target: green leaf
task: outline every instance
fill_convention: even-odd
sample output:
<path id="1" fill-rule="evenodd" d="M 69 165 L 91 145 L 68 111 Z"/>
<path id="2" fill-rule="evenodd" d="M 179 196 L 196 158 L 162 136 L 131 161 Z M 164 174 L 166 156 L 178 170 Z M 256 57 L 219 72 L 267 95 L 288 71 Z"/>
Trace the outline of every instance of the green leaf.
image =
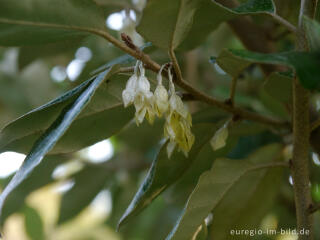
<path id="1" fill-rule="evenodd" d="M 90 32 L 105 30 L 105 21 L 103 11 L 97 6 L 93 0 L 56 0 L 53 2 L 50 0 L 29 0 L 25 1 L 13 0 L 1 0 L 0 17 L 0 46 L 16 46 L 54 42 L 60 40 L 67 39 L 71 37 L 87 34 Z"/>
<path id="2" fill-rule="evenodd" d="M 316 52 L 312 53 L 291 51 L 290 52 L 274 53 L 267 54 L 248 51 L 246 50 L 223 50 L 225 51 L 229 51 L 229 54 L 230 58 L 234 58 L 234 62 L 237 58 L 239 63 L 242 61 L 248 61 L 252 63 L 274 64 L 279 65 L 283 65 L 288 66 L 294 68 L 301 83 L 305 88 L 310 89 L 320 88 L 320 80 L 319 82 L 320 74 L 319 68 L 320 60 L 320 53 Z"/>
<path id="3" fill-rule="evenodd" d="M 102 84 L 96 92 L 91 101 L 86 108 L 78 117 L 64 135 L 50 152 L 51 154 L 72 152 L 93 144 L 106 138 L 110 137 L 116 133 L 132 119 L 133 113 L 133 109 L 126 109 L 122 107 L 121 92 L 126 83 L 127 76 L 112 76 L 107 84 Z M 93 80 L 89 80 L 54 100 L 26 114 L 14 121 L 8 124 L 0 133 L 0 152 L 9 151 L 28 153 L 31 149 L 32 145 L 59 115 L 63 108 L 70 104 L 91 84 Z"/>
<path id="4" fill-rule="evenodd" d="M 306 34 L 311 50 L 320 50 L 320 24 L 316 21 L 305 16 L 303 20 L 304 20 L 304 24 L 306 32 Z"/>
<path id="5" fill-rule="evenodd" d="M 241 60 L 241 61 L 237 58 L 234 57 L 230 51 L 224 51 L 226 50 L 222 51 L 216 59 L 216 62 L 222 70 L 223 70 L 231 76 L 236 78 L 248 67 L 253 63 L 250 62 L 245 60 Z"/>
<path id="6" fill-rule="evenodd" d="M 26 197 L 31 193 L 36 190 L 44 186 L 53 182 L 54 180 L 52 177 L 53 172 L 57 166 L 68 160 L 65 155 L 55 155 L 53 156 L 47 156 L 39 165 L 20 185 L 8 196 L 8 200 L 5 202 L 2 213 L 1 224 L 4 223 L 5 219 L 18 210 L 20 210 L 24 206 Z M 10 181 L 11 177 L 6 180 L 6 185 Z"/>
<path id="7" fill-rule="evenodd" d="M 147 175 L 129 206 L 119 222 L 119 227 L 125 223 L 131 218 L 139 213 L 159 195 L 166 189 L 180 178 L 189 167 L 200 151 L 203 146 L 210 140 L 217 128 L 214 123 L 194 123 L 192 130 L 195 136 L 195 143 L 190 152 L 188 158 L 185 157 L 183 153 L 175 151 L 169 160 L 166 150 L 166 144 L 163 145 L 156 159 L 153 163 Z"/>
<path id="8" fill-rule="evenodd" d="M 282 73 L 274 72 L 268 76 L 268 77 L 265 84 L 264 83 L 264 88 L 265 92 L 275 99 L 283 103 L 287 104 L 291 104 L 292 98 L 292 78 L 290 75 Z"/>
<path id="9" fill-rule="evenodd" d="M 214 30 L 223 22 L 244 14 L 269 14 L 274 13 L 275 8 L 272 0 L 250 0 L 247 2 L 234 9 L 229 9 L 214 1 L 206 0 L 196 0 L 192 1 L 182 0 L 173 1 L 167 0 L 154 0 L 152 1 L 148 1 L 143 13 L 142 18 L 137 28 L 137 30 L 143 37 L 157 46 L 164 49 L 176 48 L 185 49 L 183 50 L 194 48 L 206 39 L 209 34 Z"/>
<path id="10" fill-rule="evenodd" d="M 109 78 L 115 71 L 116 67 L 112 67 L 107 71 L 101 74 L 88 85 L 88 86 L 80 95 L 75 101 L 63 109 L 61 113 L 57 119 L 41 136 L 33 146 L 30 152 L 26 157 L 22 165 L 18 171 L 6 187 L 1 194 L 0 199 L 0 213 L 1 213 L 5 201 L 11 192 L 24 181 L 33 170 L 33 169 L 39 165 L 46 154 L 54 147 L 56 143 L 66 131 L 70 126 L 75 119 L 87 105 L 98 88 L 104 80 Z"/>
<path id="11" fill-rule="evenodd" d="M 46 58 L 56 56 L 62 54 L 68 54 L 72 60 L 75 51 L 79 46 L 81 42 L 84 38 L 76 36 L 66 40 L 53 43 L 45 44 L 38 45 L 24 46 L 19 49 L 18 63 L 18 67 L 20 71 L 21 70 L 28 65 L 34 61 L 40 58 Z"/>
<path id="12" fill-rule="evenodd" d="M 106 165 L 111 162 L 109 160 L 107 164 L 94 165 L 89 165 L 74 175 L 72 179 L 73 179 L 75 183 L 73 187 L 63 195 L 60 206 L 58 224 L 61 224 L 69 220 L 74 217 L 78 214 L 86 207 L 90 204 L 100 191 L 105 187 L 107 179 L 110 178 L 111 174 L 110 170 L 109 170 Z"/>
<path id="13" fill-rule="evenodd" d="M 279 145 L 269 145 L 258 150 L 250 156 L 248 160 L 236 160 L 220 159 L 215 161 L 211 170 L 202 174 L 181 215 L 173 230 L 169 235 L 167 239 L 173 239 L 178 240 L 191 239 L 194 233 L 208 215 L 213 211 L 214 217 L 215 218 L 212 227 L 217 227 L 214 239 L 226 239 L 226 237 L 232 227 L 237 228 L 243 224 L 243 221 L 252 223 L 253 217 L 256 215 L 251 212 L 259 211 L 258 217 L 265 212 L 259 209 L 264 207 L 261 201 L 269 201 L 275 188 L 275 185 L 281 175 L 281 171 L 275 168 L 265 169 L 266 164 L 279 160 L 279 156 L 281 149 Z M 254 209 L 250 209 L 249 203 L 254 205 Z M 247 225 L 251 229 L 253 225 Z"/>
<path id="14" fill-rule="evenodd" d="M 226 146 L 216 151 L 213 151 L 210 142 L 209 142 L 202 148 L 197 157 L 192 164 L 184 174 L 168 191 L 170 191 L 166 195 L 170 202 L 180 202 L 184 205 L 189 196 L 196 185 L 199 178 L 202 173 L 206 171 L 211 169 L 213 162 L 217 159 L 228 155 L 231 153 L 233 158 L 239 154 L 233 152 L 238 148 L 240 148 L 242 153 L 246 151 L 251 150 L 251 147 L 255 149 L 261 145 L 265 145 L 265 142 L 260 142 L 255 139 L 255 145 L 248 148 L 248 144 L 244 146 L 239 146 L 244 139 L 260 136 L 262 131 L 265 131 L 265 126 L 262 126 L 256 123 L 248 122 L 242 122 L 236 124 L 230 128 L 230 133 L 226 143 Z M 225 122 L 221 121 L 218 126 L 222 126 Z"/>
<path id="15" fill-rule="evenodd" d="M 26 232 L 31 239 L 34 240 L 45 240 L 45 236 L 43 222 L 40 215 L 39 214 L 36 210 L 36 209 L 26 206 L 24 210 L 24 212 L 25 220 L 24 218 Z"/>

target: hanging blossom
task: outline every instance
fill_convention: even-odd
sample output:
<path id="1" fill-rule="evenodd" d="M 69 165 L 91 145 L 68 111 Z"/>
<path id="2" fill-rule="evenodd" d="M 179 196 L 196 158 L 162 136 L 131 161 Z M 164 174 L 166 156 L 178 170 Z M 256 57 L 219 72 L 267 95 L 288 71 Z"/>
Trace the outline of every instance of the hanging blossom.
<path id="1" fill-rule="evenodd" d="M 190 114 L 184 105 L 180 97 L 176 94 L 171 72 L 169 67 L 169 85 L 170 91 L 169 108 L 166 115 L 166 120 L 164 128 L 164 133 L 165 137 L 169 139 L 169 143 L 167 145 L 167 152 L 169 159 L 177 145 L 180 152 L 181 150 L 187 158 L 187 156 L 194 142 L 194 136 L 191 131 L 192 119 Z"/>
<path id="2" fill-rule="evenodd" d="M 154 106 L 155 112 L 158 117 L 162 117 L 162 115 L 166 113 L 169 107 L 168 94 L 167 90 L 165 88 L 162 84 L 162 71 L 165 66 L 166 65 L 163 65 L 160 70 L 157 76 L 157 80 L 158 84 L 154 92 Z"/>
<path id="3" fill-rule="evenodd" d="M 145 75 L 145 70 L 141 61 L 137 61 L 135 68 L 134 73 L 129 79 L 126 85 L 125 89 L 122 93 L 123 102 L 125 107 L 129 106 L 134 104 L 136 111 L 135 116 L 136 124 L 138 125 L 142 123 L 145 117 L 151 125 L 154 121 L 155 117 L 154 106 L 154 98 L 153 94 L 150 90 L 150 84 L 148 80 Z M 139 69 L 139 74 L 138 72 Z"/>

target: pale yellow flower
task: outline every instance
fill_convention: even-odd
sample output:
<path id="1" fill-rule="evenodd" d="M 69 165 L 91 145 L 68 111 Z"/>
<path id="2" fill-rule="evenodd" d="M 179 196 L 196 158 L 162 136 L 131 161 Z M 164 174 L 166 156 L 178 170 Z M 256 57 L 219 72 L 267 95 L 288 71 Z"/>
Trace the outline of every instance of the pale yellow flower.
<path id="1" fill-rule="evenodd" d="M 192 119 L 190 114 L 184 105 L 180 97 L 175 93 L 175 89 L 172 80 L 172 76 L 169 71 L 170 89 L 171 95 L 169 101 L 169 109 L 166 118 L 166 122 L 164 128 L 164 133 L 165 137 L 169 139 L 169 142 L 167 146 L 167 152 L 169 159 L 177 144 L 178 150 L 183 152 L 187 158 L 187 156 L 195 140 L 194 136 L 191 131 Z"/>
<path id="2" fill-rule="evenodd" d="M 214 135 L 211 140 L 210 143 L 214 151 L 224 147 L 226 144 L 226 143 L 228 136 L 228 129 L 229 121 L 227 121 Z"/>

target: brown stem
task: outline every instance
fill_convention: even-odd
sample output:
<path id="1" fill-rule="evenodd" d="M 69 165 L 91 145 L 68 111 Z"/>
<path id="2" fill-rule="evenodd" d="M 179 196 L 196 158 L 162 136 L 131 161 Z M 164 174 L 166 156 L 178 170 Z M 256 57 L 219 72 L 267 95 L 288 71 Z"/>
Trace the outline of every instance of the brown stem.
<path id="1" fill-rule="evenodd" d="M 309 240 L 313 239 L 313 231 L 312 226 L 313 222 L 312 215 L 309 214 L 309 209 L 312 203 L 309 182 L 309 139 L 310 135 L 309 96 L 310 95 L 309 91 L 302 87 L 298 79 L 296 77 L 293 82 L 293 134 L 294 138 L 293 145 L 292 172 L 297 221 L 297 231 L 306 230 L 310 230 L 310 235 L 299 235 L 299 240 Z M 299 19 L 299 30 L 297 36 L 297 50 L 304 51 L 308 50 L 307 41 L 306 42 L 303 26 L 303 16 L 306 15 L 310 17 L 314 17 L 314 9 L 315 5 L 313 0 L 302 0 Z"/>
<path id="2" fill-rule="evenodd" d="M 230 100 L 231 105 L 234 105 L 234 101 L 236 89 L 238 77 L 233 77 L 232 80 L 230 94 L 229 100 Z"/>
<path id="3" fill-rule="evenodd" d="M 320 203 L 315 203 L 311 205 L 310 204 L 309 210 L 309 214 L 312 214 L 320 210 Z"/>
<path id="4" fill-rule="evenodd" d="M 178 63 L 177 59 L 173 50 L 172 49 L 168 52 L 173 63 L 174 71 L 175 69 L 176 76 L 175 80 L 176 84 L 188 92 L 194 95 L 195 98 L 208 104 L 217 107 L 235 115 L 239 116 L 241 118 L 259 122 L 267 125 L 283 127 L 287 127 L 288 124 L 286 122 L 280 121 L 273 119 L 254 113 L 238 108 L 217 100 L 214 98 L 207 95 L 191 86 L 191 85 L 183 80 L 181 70 Z"/>

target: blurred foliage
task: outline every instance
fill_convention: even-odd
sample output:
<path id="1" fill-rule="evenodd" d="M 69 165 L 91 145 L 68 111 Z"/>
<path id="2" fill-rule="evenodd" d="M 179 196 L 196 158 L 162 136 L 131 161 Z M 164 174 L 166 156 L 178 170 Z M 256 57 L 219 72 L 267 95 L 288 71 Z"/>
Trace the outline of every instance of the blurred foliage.
<path id="1" fill-rule="evenodd" d="M 155 61 L 162 64 L 170 61 L 167 54 L 169 48 L 176 49 L 183 75 L 194 86 L 209 95 L 223 101 L 228 99 L 232 80 L 238 78 L 235 105 L 241 108 L 283 121 L 291 121 L 292 98 L 291 83 L 295 70 L 304 86 L 312 90 L 313 112 L 319 112 L 320 96 L 315 90 L 319 90 L 319 68 L 320 24 L 315 20 L 303 19 L 312 53 L 294 52 L 295 36 L 271 16 L 276 13 L 292 24 L 297 24 L 300 0 L 240 0 L 241 6 L 229 8 L 221 4 L 228 1 L 195 0 L 191 1 L 147 0 L 0 0 L 0 152 L 11 151 L 28 154 L 17 181 L 13 175 L 0 179 L 1 190 L 13 179 L 8 194 L 2 210 L 1 222 L 4 239 L 17 240 L 113 240 L 147 240 L 178 239 L 185 240 L 228 239 L 231 229 L 294 229 L 296 224 L 293 194 L 289 169 L 272 168 L 254 171 L 249 170 L 262 164 L 290 160 L 292 133 L 250 121 L 233 119 L 225 146 L 217 151 L 211 149 L 210 140 L 218 129 L 233 117 L 229 114 L 196 101 L 185 102 L 193 116 L 192 130 L 197 139 L 187 158 L 176 150 L 171 158 L 167 157 L 163 135 L 163 120 L 157 119 L 152 126 L 145 122 L 137 127 L 133 120 L 133 107 L 126 109 L 122 105 L 121 93 L 131 72 L 114 74 L 119 67 L 134 66 L 134 59 L 101 37 L 100 33 L 105 31 L 121 42 L 120 33 L 124 32 Z M 274 53 L 258 52 L 254 49 L 245 49 L 246 44 L 228 21 L 237 21 L 247 15 L 252 23 L 268 41 Z M 114 152 L 110 158 L 96 163 L 86 152 L 87 147 L 109 138 Z M 316 202 L 320 202 L 320 164 L 316 146 L 310 160 L 312 198 Z M 258 240 L 267 239 L 280 240 L 285 238 L 281 234 L 269 235 L 253 236 Z M 119 19 L 120 29 L 111 28 L 110 17 L 114 12 Z M 156 75 L 148 70 L 147 75 L 154 91 Z M 320 211 L 315 214 L 315 227 L 320 225 Z M 265 75 L 266 64 L 273 65 L 272 73 Z M 320 239 L 320 228 L 315 228 L 315 239 Z M 242 235 L 230 239 L 249 239 Z M 255 42 L 259 41 L 259 36 L 253 36 Z"/>

